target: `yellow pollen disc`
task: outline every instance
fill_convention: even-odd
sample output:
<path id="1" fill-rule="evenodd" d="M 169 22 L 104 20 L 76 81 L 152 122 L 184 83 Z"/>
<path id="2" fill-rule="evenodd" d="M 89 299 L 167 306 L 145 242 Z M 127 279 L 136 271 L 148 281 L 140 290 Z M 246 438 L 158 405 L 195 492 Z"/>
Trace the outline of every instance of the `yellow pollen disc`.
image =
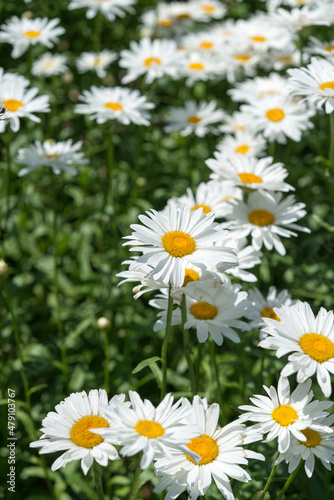
<path id="1" fill-rule="evenodd" d="M 329 52 L 330 52 L 334 51 L 334 44 L 333 46 L 329 46 L 325 47 L 325 50 Z"/>
<path id="2" fill-rule="evenodd" d="M 171 26 L 172 23 L 171 20 L 167 19 L 163 20 L 162 20 L 158 23 L 160 26 L 167 27 Z"/>
<path id="3" fill-rule="evenodd" d="M 295 409 L 289 405 L 280 405 L 279 407 L 274 409 L 272 413 L 272 418 L 280 425 L 284 427 L 286 427 L 292 424 L 298 419 L 298 415 Z"/>
<path id="4" fill-rule="evenodd" d="M 266 116 L 270 121 L 277 122 L 282 120 L 285 116 L 285 114 L 283 110 L 279 108 L 274 108 L 272 109 L 271 109 L 266 112 Z"/>
<path id="5" fill-rule="evenodd" d="M 191 70 L 199 71 L 204 69 L 204 65 L 201 63 L 192 63 L 188 65 Z"/>
<path id="6" fill-rule="evenodd" d="M 242 173 L 238 174 L 238 176 L 241 181 L 246 184 L 258 183 L 262 183 L 263 182 L 261 177 L 251 173 Z"/>
<path id="7" fill-rule="evenodd" d="M 292 62 L 293 60 L 292 56 L 280 56 L 278 59 L 279 62 L 286 63 Z"/>
<path id="8" fill-rule="evenodd" d="M 208 435 L 202 434 L 201 433 L 201 437 L 193 438 L 187 446 L 190 450 L 196 453 L 201 456 L 199 463 L 199 465 L 205 465 L 210 463 L 214 461 L 218 457 L 219 453 L 219 448 L 216 441 Z M 198 465 L 188 454 L 185 454 L 186 458 L 192 462 L 193 464 Z"/>
<path id="9" fill-rule="evenodd" d="M 190 17 L 190 15 L 186 13 L 182 13 L 184 14 L 179 14 L 177 17 L 177 18 L 182 20 L 183 19 L 189 19 Z"/>
<path id="10" fill-rule="evenodd" d="M 250 57 L 246 55 L 242 54 L 240 54 L 235 56 L 235 60 L 242 62 L 246 62 L 250 60 Z"/>
<path id="11" fill-rule="evenodd" d="M 265 308 L 261 310 L 261 317 L 264 317 L 276 320 L 276 321 L 280 322 L 281 320 L 274 311 L 275 310 L 271 307 L 265 307 Z"/>
<path id="12" fill-rule="evenodd" d="M 262 36 L 254 36 L 250 38 L 252 39 L 250 40 L 253 40 L 255 42 L 262 42 L 266 41 L 266 38 Z"/>
<path id="13" fill-rule="evenodd" d="M 234 127 L 236 128 L 234 129 L 239 130 L 245 130 L 245 127 L 240 125 L 238 125 Z"/>
<path id="14" fill-rule="evenodd" d="M 249 213 L 248 218 L 249 222 L 258 226 L 268 226 L 274 223 L 275 222 L 275 218 L 273 214 L 268 211 L 259 209 L 261 210 L 255 210 Z"/>
<path id="15" fill-rule="evenodd" d="M 89 415 L 81 418 L 77 420 L 70 431 L 70 437 L 73 443 L 74 443 L 78 446 L 86 448 L 92 448 L 97 445 L 103 442 L 102 436 L 93 433 L 89 431 L 89 429 L 100 428 L 105 428 L 110 426 L 107 421 L 104 417 L 98 416 Z"/>
<path id="16" fill-rule="evenodd" d="M 230 200 L 233 199 L 233 196 L 227 196 L 225 197 L 221 200 L 221 201 L 225 202 Z"/>
<path id="17" fill-rule="evenodd" d="M 211 13 L 215 11 L 215 8 L 213 6 L 207 5 L 203 5 L 202 8 L 204 11 L 209 12 Z"/>
<path id="18" fill-rule="evenodd" d="M 99 57 L 97 58 L 96 58 L 93 64 L 95 65 L 93 66 L 96 66 L 100 64 L 101 64 L 101 58 Z"/>
<path id="19" fill-rule="evenodd" d="M 195 270 L 191 269 L 186 269 L 185 272 L 185 276 L 184 281 L 182 286 L 185 287 L 189 282 L 198 281 L 200 277 L 198 273 Z"/>
<path id="20" fill-rule="evenodd" d="M 234 149 L 236 153 L 245 154 L 249 151 L 250 147 L 248 145 L 244 144 L 241 145 Z"/>
<path id="21" fill-rule="evenodd" d="M 196 249 L 196 243 L 194 238 L 188 234 L 182 231 L 170 231 L 164 234 L 161 239 L 164 247 L 167 252 L 174 257 L 183 257 L 186 255 L 192 254 Z"/>
<path id="22" fill-rule="evenodd" d="M 197 319 L 200 320 L 207 320 L 214 319 L 216 316 L 218 312 L 216 307 L 204 301 L 200 301 L 193 304 L 190 309 L 191 314 Z"/>
<path id="23" fill-rule="evenodd" d="M 299 443 L 305 445 L 303 446 L 311 447 L 315 447 L 321 443 L 322 439 L 320 434 L 316 431 L 309 428 L 306 429 L 301 431 L 304 436 L 306 437 L 306 441 L 299 441 Z"/>
<path id="24" fill-rule="evenodd" d="M 113 110 L 114 111 L 118 111 L 123 110 L 123 106 L 119 103 L 115 102 L 106 102 L 104 106 L 109 109 Z"/>
<path id="25" fill-rule="evenodd" d="M 54 159 L 58 160 L 60 157 L 60 155 L 56 154 L 45 154 L 44 156 L 48 159 Z"/>
<path id="26" fill-rule="evenodd" d="M 334 357 L 334 344 L 329 338 L 324 335 L 316 333 L 305 333 L 299 340 L 299 344 L 305 354 L 306 354 L 316 361 L 322 363 Z"/>
<path id="27" fill-rule="evenodd" d="M 51 61 L 49 61 L 44 64 L 44 69 L 49 69 L 53 67 L 54 65 L 55 64 Z"/>
<path id="28" fill-rule="evenodd" d="M 275 94 L 275 91 L 273 90 L 265 90 L 267 91 L 263 91 L 259 92 L 259 96 L 262 97 L 265 95 L 271 95 Z"/>
<path id="29" fill-rule="evenodd" d="M 139 420 L 136 425 L 135 429 L 137 433 L 150 439 L 154 439 L 160 437 L 164 435 L 165 431 L 161 424 L 155 421 L 151 420 L 145 420 Z"/>
<path id="30" fill-rule="evenodd" d="M 40 31 L 35 31 L 31 30 L 33 31 L 28 31 L 24 32 L 24 35 L 28 38 L 35 38 L 39 36 L 40 35 Z"/>
<path id="31" fill-rule="evenodd" d="M 322 83 L 319 87 L 321 90 L 330 89 L 334 90 L 334 81 L 330 81 L 328 82 Z"/>
<path id="32" fill-rule="evenodd" d="M 190 116 L 187 120 L 187 122 L 191 124 L 195 124 L 199 123 L 202 119 L 202 118 L 196 115 L 192 115 L 194 116 Z"/>
<path id="33" fill-rule="evenodd" d="M 4 101 L 3 100 L 3 105 L 6 110 L 9 111 L 15 112 L 16 111 L 21 107 L 25 105 L 20 101 L 13 99 L 9 99 Z"/>
<path id="34" fill-rule="evenodd" d="M 198 204 L 194 206 L 190 209 L 193 210 L 195 210 L 201 208 L 203 209 L 203 213 L 207 214 L 211 212 L 211 208 L 209 206 L 202 204 Z"/>
<path id="35" fill-rule="evenodd" d="M 144 64 L 145 66 L 149 67 L 153 64 L 154 65 L 159 65 L 161 64 L 161 60 L 158 58 L 154 57 L 150 57 L 150 58 L 145 59 Z"/>
<path id="36" fill-rule="evenodd" d="M 214 44 L 210 42 L 202 42 L 200 45 L 200 47 L 206 50 L 208 50 L 212 48 L 213 48 Z"/>

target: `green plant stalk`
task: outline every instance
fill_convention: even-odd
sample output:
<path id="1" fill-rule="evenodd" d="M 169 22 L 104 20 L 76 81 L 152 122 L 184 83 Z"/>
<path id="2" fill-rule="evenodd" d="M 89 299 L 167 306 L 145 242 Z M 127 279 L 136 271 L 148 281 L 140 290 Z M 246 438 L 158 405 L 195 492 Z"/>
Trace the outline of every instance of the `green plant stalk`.
<path id="1" fill-rule="evenodd" d="M 115 218 L 114 193 L 114 188 L 113 183 L 114 179 L 114 154 L 115 156 L 113 139 L 114 125 L 112 121 L 110 128 L 110 135 L 108 132 L 105 137 L 105 148 L 107 152 L 107 172 L 106 185 L 104 195 L 104 204 L 102 208 L 102 214 L 104 213 L 106 208 L 110 200 L 110 203 L 114 210 L 113 219 Z"/>
<path id="2" fill-rule="evenodd" d="M 165 398 L 166 393 L 167 379 L 167 352 L 171 331 L 172 316 L 173 308 L 173 299 L 171 295 L 171 283 L 169 286 L 168 303 L 166 323 L 165 334 L 164 339 L 162 345 L 161 353 L 162 365 L 162 374 L 161 395 L 161 399 Z"/>
<path id="3" fill-rule="evenodd" d="M 94 460 L 93 466 L 93 470 L 94 480 L 98 498 L 98 500 L 104 500 L 104 495 L 102 482 L 101 471 L 96 461 Z"/>
<path id="4" fill-rule="evenodd" d="M 109 341 L 108 328 L 106 328 L 105 330 L 104 328 L 105 344 L 105 389 L 108 395 L 110 387 L 109 368 L 109 363 L 110 359 L 109 352 Z"/>
<path id="5" fill-rule="evenodd" d="M 334 110 L 330 115 L 330 123 L 331 139 L 330 146 L 329 157 L 333 171 L 334 174 Z"/>
<path id="6" fill-rule="evenodd" d="M 10 209 L 10 195 L 11 183 L 10 179 L 11 175 L 11 165 L 10 144 L 10 140 L 6 141 L 6 157 L 7 163 L 6 161 L 7 168 L 6 173 L 7 177 L 6 182 L 6 200 L 5 213 L 3 225 L 1 239 L 3 244 L 6 235 L 7 229 L 7 225 L 9 217 Z"/>
<path id="7" fill-rule="evenodd" d="M 200 372 L 202 355 L 203 345 L 202 343 L 198 343 L 197 352 L 196 364 L 195 369 L 195 394 L 197 394 L 199 393 L 200 383 L 199 385 L 200 379 Z"/>
<path id="8" fill-rule="evenodd" d="M 223 415 L 224 415 L 224 408 L 222 394 L 222 389 L 220 383 L 219 377 L 219 373 L 216 356 L 215 349 L 215 345 L 214 341 L 210 341 L 210 355 L 212 367 L 214 372 L 214 376 L 218 393 L 218 397 L 217 398 L 219 402 L 220 408 Z"/>
<path id="9" fill-rule="evenodd" d="M 140 463 L 141 461 L 142 453 L 140 453 L 137 460 L 137 463 L 133 478 L 132 484 L 128 500 L 133 500 L 136 498 L 138 490 L 139 483 L 139 479 L 141 471 Z"/>
<path id="10" fill-rule="evenodd" d="M 301 460 L 298 466 L 291 474 L 284 485 L 276 500 L 281 500 L 284 494 L 289 487 L 298 473 L 303 463 L 303 460 Z"/>
<path id="11" fill-rule="evenodd" d="M 190 353 L 189 340 L 189 331 L 185 328 L 185 324 L 187 321 L 187 309 L 186 296 L 187 295 L 183 294 L 183 299 L 181 305 L 182 328 L 183 336 L 183 340 L 184 352 L 188 367 L 189 374 L 190 378 L 191 388 L 192 395 L 195 396 L 196 392 L 195 372 L 193 363 L 191 357 Z"/>
<path id="12" fill-rule="evenodd" d="M 277 465 L 275 465 L 275 462 L 278 455 L 278 453 L 277 453 L 274 460 L 274 464 L 270 474 L 263 490 L 261 496 L 259 500 L 263 500 L 269 488 L 276 471 L 277 467 Z"/>
<path id="13" fill-rule="evenodd" d="M 93 43 L 94 51 L 98 53 L 101 49 L 101 40 L 102 30 L 103 16 L 102 14 L 98 12 L 95 19 L 94 30 L 93 39 Z"/>

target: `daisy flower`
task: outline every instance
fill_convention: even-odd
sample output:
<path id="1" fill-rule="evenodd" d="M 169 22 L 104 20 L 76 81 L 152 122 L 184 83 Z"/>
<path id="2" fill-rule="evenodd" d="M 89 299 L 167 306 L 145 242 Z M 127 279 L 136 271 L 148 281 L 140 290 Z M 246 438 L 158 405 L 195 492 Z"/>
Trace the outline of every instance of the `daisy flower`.
<path id="1" fill-rule="evenodd" d="M 269 251 L 274 247 L 280 255 L 285 255 L 286 251 L 279 237 L 283 237 L 298 236 L 293 230 L 298 230 L 306 232 L 311 232 L 307 229 L 294 223 L 306 214 L 304 203 L 295 203 L 295 198 L 292 194 L 282 200 L 282 193 L 275 193 L 271 192 L 269 197 L 266 193 L 254 192 L 249 195 L 247 203 L 240 201 L 236 202 L 231 208 L 231 212 L 225 216 L 230 221 L 221 225 L 227 227 L 239 237 L 244 237 L 250 234 L 252 237 L 252 244 L 256 250 L 260 250 L 263 244 Z"/>
<path id="2" fill-rule="evenodd" d="M 144 74 L 147 83 L 152 83 L 156 78 L 160 78 L 166 74 L 176 79 L 180 70 L 183 65 L 184 54 L 178 50 L 175 40 L 158 40 L 160 39 L 151 40 L 145 37 L 138 43 L 134 41 L 130 42 L 130 50 L 121 50 L 119 65 L 127 70 L 127 74 L 122 78 L 122 83 L 126 84 L 135 80 Z"/>
<path id="3" fill-rule="evenodd" d="M 164 128 L 168 133 L 176 130 L 180 131 L 180 136 L 187 136 L 193 133 L 199 137 L 204 137 L 208 132 L 216 133 L 217 131 L 216 125 L 222 122 L 225 116 L 225 112 L 221 109 L 217 109 L 217 102 L 215 101 L 207 102 L 203 100 L 198 103 L 192 99 L 184 102 L 184 107 L 175 108 L 171 108 L 167 116 L 168 125 Z"/>
<path id="4" fill-rule="evenodd" d="M 248 292 L 248 298 L 252 305 L 249 311 L 252 315 L 252 320 L 250 324 L 252 328 L 260 327 L 264 327 L 263 318 L 270 318 L 277 321 L 281 320 L 274 311 L 274 307 L 279 307 L 283 305 L 290 306 L 296 303 L 296 300 L 292 300 L 290 293 L 286 290 L 282 290 L 278 292 L 277 288 L 274 286 L 270 286 L 266 298 L 258 288 L 251 288 Z"/>
<path id="5" fill-rule="evenodd" d="M 190 188 L 187 188 L 187 194 L 177 198 L 173 198 L 172 202 L 174 202 L 180 207 L 184 205 L 188 206 L 192 211 L 202 207 L 204 213 L 214 212 L 216 218 L 224 217 L 226 213 L 230 210 L 230 203 L 226 203 L 234 199 L 242 199 L 242 191 L 234 186 L 232 182 L 219 182 L 214 180 L 207 183 L 202 182 L 198 185 L 195 195 Z"/>
<path id="6" fill-rule="evenodd" d="M 277 96 L 271 96 L 254 103 L 241 106 L 241 111 L 249 114 L 252 123 L 253 129 L 255 133 L 261 132 L 266 139 L 271 142 L 276 141 L 281 144 L 287 143 L 287 137 L 297 142 L 301 141 L 302 131 L 313 128 L 313 124 L 309 119 L 314 113 L 306 108 L 301 102 L 297 103 L 290 98 Z"/>
<path id="7" fill-rule="evenodd" d="M 293 46 L 285 48 L 284 50 L 273 50 L 268 54 L 268 58 L 263 59 L 261 66 L 264 68 L 274 69 L 275 71 L 279 71 L 287 69 L 289 67 L 299 67 L 302 63 L 302 53 L 297 49 Z"/>
<path id="8" fill-rule="evenodd" d="M 266 77 L 256 77 L 252 79 L 248 79 L 243 82 L 236 83 L 234 88 L 227 91 L 227 94 L 231 96 L 231 99 L 235 102 L 246 102 L 251 103 L 255 100 L 257 102 L 267 96 L 277 95 L 281 96 L 287 93 L 286 91 L 287 83 L 287 79 L 276 73 L 272 73 Z"/>
<path id="9" fill-rule="evenodd" d="M 309 44 L 305 49 L 305 53 L 321 56 L 330 59 L 333 63 L 334 59 L 334 40 L 328 41 L 330 42 L 324 41 L 322 41 L 315 37 L 310 37 L 309 40 Z"/>
<path id="10" fill-rule="evenodd" d="M 74 142 L 70 139 L 66 141 L 56 142 L 52 140 L 47 140 L 42 143 L 39 141 L 35 141 L 35 143 L 27 148 L 23 148 L 19 149 L 16 162 L 20 164 L 26 165 L 26 167 L 20 170 L 18 174 L 21 177 L 43 166 L 51 168 L 55 174 L 59 174 L 62 171 L 67 172 L 73 175 L 77 175 L 77 170 L 73 168 L 73 165 L 78 165 L 87 164 L 88 160 L 84 158 L 83 152 L 79 152 L 82 146 L 82 142 L 72 143 Z"/>
<path id="11" fill-rule="evenodd" d="M 292 95 L 301 95 L 317 109 L 325 108 L 326 113 L 332 113 L 334 110 L 334 62 L 315 57 L 311 59 L 311 63 L 305 68 L 291 69 L 287 71 L 290 76 L 288 80 L 289 90 Z"/>
<path id="12" fill-rule="evenodd" d="M 64 74 L 69 69 L 66 65 L 67 61 L 67 57 L 63 55 L 59 54 L 53 54 L 49 52 L 44 54 L 33 63 L 31 73 L 36 76 L 42 75 L 48 77 L 50 76 Z"/>
<path id="13" fill-rule="evenodd" d="M 95 459 L 102 466 L 106 466 L 109 460 L 115 460 L 119 458 L 117 451 L 113 445 L 118 443 L 118 438 L 112 441 L 108 438 L 103 438 L 91 432 L 92 428 L 108 428 L 114 425 L 107 414 L 108 397 L 105 390 L 90 390 L 88 396 L 85 391 L 73 393 L 63 401 L 55 407 L 56 412 L 50 412 L 42 422 L 42 430 L 43 434 L 38 441 L 30 443 L 30 447 L 36 448 L 41 447 L 40 454 L 52 453 L 66 450 L 52 465 L 50 470 L 55 471 L 67 465 L 70 461 L 81 459 L 81 468 L 86 476 Z M 110 400 L 109 405 L 113 405 L 117 401 L 124 401 L 124 395 L 117 395 Z"/>
<path id="14" fill-rule="evenodd" d="M 0 42 L 5 43 L 9 43 L 13 45 L 13 49 L 11 55 L 13 58 L 17 58 L 24 54 L 30 46 L 40 43 L 49 48 L 52 48 L 59 39 L 59 36 L 66 32 L 63 27 L 57 26 L 60 20 L 58 17 L 49 21 L 47 18 L 40 18 L 30 19 L 25 17 L 21 19 L 16 16 L 14 16 L 1 26 L 0 37 Z"/>
<path id="15" fill-rule="evenodd" d="M 191 5 L 194 10 L 194 16 L 197 21 L 201 21 L 208 22 L 214 19 L 219 19 L 223 18 L 227 11 L 226 7 L 218 0 L 191 0 Z"/>
<path id="16" fill-rule="evenodd" d="M 332 5 L 324 5 L 319 7 L 311 8 L 305 5 L 300 8 L 292 8 L 290 11 L 279 7 L 275 12 L 271 12 L 270 14 L 265 16 L 267 22 L 288 30 L 294 34 L 309 26 L 315 26 L 319 25 L 324 26 L 330 26 L 333 19 L 332 9 Z"/>
<path id="17" fill-rule="evenodd" d="M 41 119 L 34 114 L 37 113 L 44 113 L 50 111 L 49 104 L 49 96 L 37 96 L 38 90 L 36 87 L 27 89 L 28 81 L 22 77 L 17 77 L 13 74 L 10 78 L 7 73 L 0 83 L 0 101 L 5 109 L 6 111 L 6 117 L 9 121 L 0 120 L 0 133 L 4 131 L 8 122 L 13 132 L 17 132 L 20 128 L 20 118 L 27 118 L 36 123 L 40 123 Z"/>
<path id="18" fill-rule="evenodd" d="M 288 358 L 288 363 L 281 372 L 281 376 L 286 377 L 297 372 L 297 383 L 303 382 L 316 373 L 318 383 L 325 396 L 330 397 L 332 390 L 330 373 L 334 373 L 334 326 L 333 311 L 328 312 L 322 307 L 316 317 L 307 303 L 298 301 L 295 305 L 283 306 L 274 310 L 280 320 L 279 322 L 264 318 L 265 327 L 263 331 L 269 335 L 258 345 L 267 349 L 276 349 L 276 356 L 280 358 L 287 353 L 291 353 Z"/>
<path id="19" fill-rule="evenodd" d="M 127 88 L 117 87 L 109 88 L 92 86 L 90 90 L 84 90 L 81 99 L 85 103 L 76 105 L 74 111 L 79 114 L 91 114 L 91 120 L 96 119 L 97 123 L 101 124 L 114 119 L 125 125 L 129 125 L 132 122 L 138 125 L 149 125 L 149 120 L 150 116 L 146 111 L 154 108 L 154 104 L 147 101 L 145 96 L 142 96 L 138 90 L 131 90 Z"/>
<path id="20" fill-rule="evenodd" d="M 207 400 L 195 395 L 193 402 L 192 411 L 188 418 L 189 424 L 197 424 L 200 430 L 200 434 L 192 439 L 189 445 L 187 453 L 173 450 L 172 457 L 161 456 L 155 463 L 155 474 L 162 477 L 156 487 L 158 493 L 170 487 L 164 499 L 173 500 L 180 496 L 183 492 L 187 490 L 189 500 L 195 500 L 200 496 L 204 496 L 209 488 L 213 480 L 224 498 L 228 500 L 235 500 L 230 483 L 230 478 L 245 482 L 251 481 L 250 475 L 239 465 L 248 465 L 248 458 L 264 459 L 263 455 L 246 450 L 241 446 L 252 440 L 244 434 L 245 427 L 238 422 L 232 422 L 224 427 L 218 427 L 219 411 L 219 404 L 208 405 Z M 201 457 L 198 464 L 189 456 L 191 451 L 196 453 Z"/>
<path id="21" fill-rule="evenodd" d="M 316 423 L 300 432 L 306 437 L 306 441 L 299 441 L 292 435 L 289 449 L 280 455 L 274 464 L 278 464 L 284 461 L 288 464 L 288 471 L 290 475 L 298 466 L 301 460 L 305 461 L 304 467 L 307 476 L 312 478 L 315 462 L 315 458 L 319 458 L 322 463 L 327 470 L 331 470 L 331 464 L 334 464 L 334 428 L 332 427 L 334 420 L 334 415 L 316 419 Z"/>
<path id="22" fill-rule="evenodd" d="M 95 429 L 94 433 L 98 434 L 104 438 L 113 441 L 117 440 L 121 447 L 120 452 L 121 456 L 132 456 L 140 452 L 143 453 L 140 464 L 142 469 L 146 469 L 151 463 L 158 451 L 171 458 L 172 450 L 176 449 L 185 452 L 187 449 L 186 445 L 198 434 L 198 425 L 187 425 L 187 417 L 191 410 L 182 398 L 174 404 L 172 394 L 167 394 L 160 404 L 155 408 L 147 398 L 143 401 L 135 391 L 129 391 L 129 398 L 131 402 L 132 408 L 117 400 L 112 406 L 105 406 L 104 411 L 115 426 L 105 429 Z M 192 457 L 196 459 L 198 455 L 193 452 Z"/>
<path id="23" fill-rule="evenodd" d="M 222 153 L 214 153 L 215 159 L 210 159 L 206 161 L 207 166 L 213 171 L 211 177 L 220 181 L 230 181 L 236 186 L 253 190 L 258 190 L 259 192 L 268 191 L 284 191 L 295 190 L 292 186 L 284 182 L 288 174 L 282 163 L 272 163 L 274 158 L 270 157 L 259 159 L 244 155 L 232 156 L 227 156 Z"/>
<path id="24" fill-rule="evenodd" d="M 214 248 L 214 242 L 225 233 L 214 220 L 214 213 L 204 214 L 202 208 L 192 211 L 186 206 L 179 208 L 173 202 L 167 206 L 166 213 L 159 213 L 154 210 L 146 212 L 148 216 L 142 215 L 138 217 L 143 225 L 136 224 L 132 225 L 133 234 L 124 238 L 129 240 L 123 245 L 136 245 L 129 250 L 143 253 L 136 261 L 147 264 L 154 268 L 153 279 L 161 279 L 166 285 L 170 282 L 175 286 L 183 286 L 185 271 L 189 264 L 193 264 L 201 268 L 216 271 L 216 262 L 224 262 L 228 265 L 232 266 L 237 263 L 235 252 L 228 248 Z"/>
<path id="25" fill-rule="evenodd" d="M 99 78 L 105 78 L 106 74 L 106 68 L 119 57 L 115 52 L 105 49 L 101 50 L 103 51 L 97 52 L 84 52 L 77 58 L 76 63 L 77 68 L 79 73 L 84 73 L 90 71 L 95 71 Z"/>
<path id="26" fill-rule="evenodd" d="M 206 81 L 214 79 L 216 77 L 217 73 L 221 72 L 221 63 L 218 63 L 216 58 L 211 55 L 206 53 L 193 52 L 186 55 L 186 59 L 180 71 L 180 77 L 182 76 L 186 78 L 186 86 L 193 86 L 196 81 Z"/>
<path id="27" fill-rule="evenodd" d="M 192 52 L 201 51 L 208 53 L 217 54 L 222 48 L 224 42 L 223 37 L 209 31 L 202 31 L 204 32 L 192 33 L 187 35 L 183 38 L 181 42 L 181 46 L 188 52 Z"/>
<path id="28" fill-rule="evenodd" d="M 136 3 L 136 0 L 72 0 L 68 6 L 68 10 L 73 10 L 81 8 L 87 8 L 86 15 L 87 19 L 92 19 L 99 13 L 103 14 L 109 21 L 114 21 L 116 17 L 125 17 L 126 12 L 134 13 L 133 5 Z"/>
<path id="29" fill-rule="evenodd" d="M 312 384 L 310 380 L 298 385 L 296 389 L 290 394 L 290 386 L 287 378 L 280 377 L 277 390 L 272 385 L 270 388 L 263 386 L 269 397 L 261 395 L 256 395 L 250 399 L 254 406 L 248 405 L 240 406 L 239 409 L 247 411 L 238 418 L 243 422 L 249 420 L 257 423 L 250 427 L 255 431 L 267 435 L 264 442 L 268 442 L 278 438 L 278 452 L 283 453 L 289 449 L 292 435 L 299 441 L 306 442 L 307 437 L 301 432 L 312 424 L 314 420 L 329 415 L 324 410 L 328 408 L 333 403 L 312 401 L 313 393 L 310 389 Z"/>
<path id="30" fill-rule="evenodd" d="M 219 128 L 221 132 L 233 134 L 239 131 L 249 132 L 255 135 L 252 132 L 251 121 L 247 113 L 243 113 L 239 111 L 235 111 L 232 115 L 225 115 L 224 122 Z"/>
<path id="31" fill-rule="evenodd" d="M 218 143 L 217 148 L 218 152 L 223 154 L 223 156 L 227 156 L 239 158 L 241 156 L 250 157 L 259 156 L 263 155 L 266 148 L 266 142 L 260 135 L 254 136 L 254 134 L 250 132 L 241 131 L 237 131 L 235 136 L 230 135 L 226 135 L 223 140 Z"/>
<path id="32" fill-rule="evenodd" d="M 233 83 L 245 75 L 248 76 L 254 76 L 256 72 L 256 66 L 261 58 L 258 53 L 254 52 L 251 48 L 244 47 L 239 45 L 240 44 L 236 44 L 226 48 L 226 50 L 224 53 L 224 61 L 223 66 L 225 71 L 228 82 Z"/>
<path id="33" fill-rule="evenodd" d="M 246 21 L 241 21 L 240 26 L 241 30 L 240 39 L 243 44 L 247 44 L 253 51 L 266 52 L 272 48 L 278 48 L 283 47 L 291 43 L 291 33 L 284 28 L 272 26 L 268 22 L 264 22 L 256 18 Z"/>

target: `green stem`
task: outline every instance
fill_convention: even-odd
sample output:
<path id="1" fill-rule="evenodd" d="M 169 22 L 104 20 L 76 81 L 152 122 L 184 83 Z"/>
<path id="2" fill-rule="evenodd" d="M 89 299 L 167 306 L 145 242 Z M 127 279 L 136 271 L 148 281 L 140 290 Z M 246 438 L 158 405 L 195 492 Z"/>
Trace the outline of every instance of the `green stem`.
<path id="1" fill-rule="evenodd" d="M 113 137 L 114 125 L 112 121 L 110 128 L 110 135 L 108 132 L 105 137 L 105 148 L 107 152 L 107 174 L 105 191 L 104 196 L 104 204 L 102 208 L 102 214 L 104 213 L 106 208 L 110 201 L 111 207 L 112 205 L 113 210 L 115 209 L 114 204 L 114 188 L 113 184 L 114 178 L 113 180 L 114 174 L 114 146 Z M 113 218 L 115 218 L 115 213 L 113 213 Z"/>
<path id="2" fill-rule="evenodd" d="M 330 115 L 330 123 L 331 137 L 330 148 L 329 157 L 333 171 L 334 171 L 334 110 Z"/>
<path id="3" fill-rule="evenodd" d="M 98 500 L 104 500 L 104 495 L 102 481 L 101 470 L 99 466 L 95 460 L 94 459 L 93 468 L 93 472 L 96 490 L 97 492 Z"/>
<path id="4" fill-rule="evenodd" d="M 268 152 L 269 156 L 271 156 L 274 160 L 275 154 L 275 145 L 276 143 L 274 141 L 269 144 Z"/>
<path id="5" fill-rule="evenodd" d="M 191 392 L 194 397 L 196 393 L 195 373 L 193 364 L 190 353 L 189 338 L 189 331 L 185 328 L 185 324 L 187 321 L 187 309 L 186 296 L 187 295 L 183 294 L 183 298 L 181 306 L 182 326 L 184 352 L 188 367 L 191 385 Z"/>
<path id="6" fill-rule="evenodd" d="M 137 463 L 133 478 L 133 480 L 128 500 L 133 500 L 136 498 L 138 490 L 139 480 L 140 475 L 141 471 L 140 463 L 141 461 L 142 453 L 140 453 L 137 460 Z"/>
<path id="7" fill-rule="evenodd" d="M 220 383 L 219 376 L 219 372 L 217 362 L 215 349 L 215 345 L 214 341 L 210 341 L 210 351 L 211 363 L 213 368 L 218 394 L 217 398 L 219 402 L 220 408 L 222 412 L 223 416 L 224 414 L 224 410 L 222 394 L 222 389 Z"/>
<path id="8" fill-rule="evenodd" d="M 31 412 L 31 408 L 30 395 L 28 381 L 27 376 L 25 371 L 24 362 L 21 344 L 20 337 L 14 312 L 11 303 L 10 297 L 9 297 L 5 280 L 3 280 L 3 285 L 2 294 L 6 302 L 11 318 L 18 352 L 20 363 L 21 376 L 22 378 L 24 389 L 25 399 L 27 412 L 30 414 Z"/>
<path id="9" fill-rule="evenodd" d="M 195 377 L 195 394 L 197 394 L 199 393 L 200 383 L 199 385 L 200 379 L 200 375 L 201 361 L 202 357 L 203 345 L 202 343 L 198 343 L 197 352 L 196 366 Z"/>
<path id="10" fill-rule="evenodd" d="M 167 377 L 167 352 L 171 331 L 172 318 L 173 306 L 173 299 L 171 295 L 171 283 L 169 286 L 168 302 L 167 315 L 166 321 L 165 336 L 162 345 L 161 355 L 162 363 L 162 374 L 161 395 L 161 399 L 165 398 L 166 393 Z"/>
<path id="11" fill-rule="evenodd" d="M 284 485 L 276 500 L 281 500 L 284 494 L 298 473 L 303 463 L 303 460 L 301 460 L 298 466 L 291 474 Z"/>
<path id="12" fill-rule="evenodd" d="M 108 328 L 104 328 L 105 342 L 105 389 L 108 395 L 110 387 L 109 370 L 109 363 L 110 359 L 109 352 L 109 341 Z"/>
<path id="13" fill-rule="evenodd" d="M 103 16 L 101 13 L 97 13 L 95 20 L 94 30 L 93 37 L 93 43 L 94 51 L 99 52 L 100 50 L 101 44 L 102 24 L 103 20 Z"/>
<path id="14" fill-rule="evenodd" d="M 275 464 L 276 458 L 277 460 L 278 453 L 277 453 L 274 460 L 274 464 L 270 474 L 263 490 L 261 496 L 259 500 L 263 500 L 269 488 L 278 466 L 276 465 Z"/>
<path id="15" fill-rule="evenodd" d="M 10 192 L 11 184 L 10 180 L 11 174 L 11 165 L 10 144 L 10 140 L 6 141 L 6 150 L 7 168 L 6 175 L 7 173 L 6 192 L 6 202 L 5 213 L 2 232 L 1 239 L 3 243 L 6 237 L 8 218 L 9 220 L 10 206 Z"/>

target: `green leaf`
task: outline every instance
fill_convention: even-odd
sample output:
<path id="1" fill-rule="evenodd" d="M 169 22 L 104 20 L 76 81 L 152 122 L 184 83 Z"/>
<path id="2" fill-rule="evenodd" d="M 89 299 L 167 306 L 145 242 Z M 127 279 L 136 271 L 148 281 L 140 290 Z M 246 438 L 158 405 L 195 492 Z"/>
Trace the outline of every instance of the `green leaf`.
<path id="1" fill-rule="evenodd" d="M 162 359 L 160 357 L 156 356 L 149 358 L 140 362 L 131 373 L 135 374 L 139 372 L 144 369 L 144 368 L 153 364 L 156 364 L 157 361 L 162 361 Z"/>
<path id="2" fill-rule="evenodd" d="M 29 393 L 30 395 L 44 388 L 48 387 L 48 384 L 42 384 L 38 385 L 29 389 Z"/>

